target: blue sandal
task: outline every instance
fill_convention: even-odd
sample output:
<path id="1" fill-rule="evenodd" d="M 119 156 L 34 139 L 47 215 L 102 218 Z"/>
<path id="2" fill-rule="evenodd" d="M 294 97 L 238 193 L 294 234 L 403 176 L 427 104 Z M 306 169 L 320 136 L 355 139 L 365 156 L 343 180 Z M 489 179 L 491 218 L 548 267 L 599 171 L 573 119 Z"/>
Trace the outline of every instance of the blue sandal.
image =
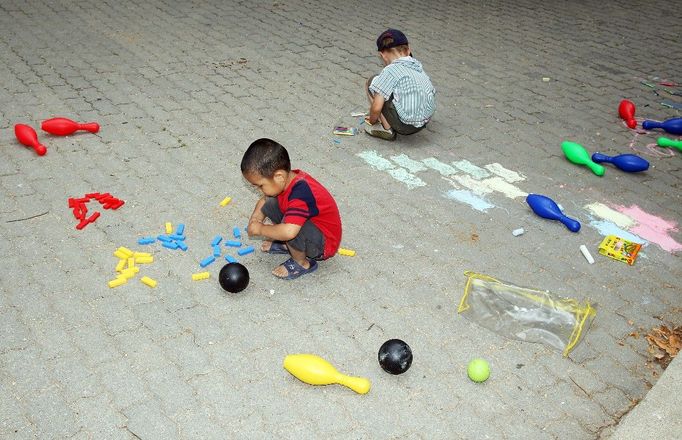
<path id="1" fill-rule="evenodd" d="M 284 242 L 278 241 L 273 241 L 272 243 L 271 241 L 271 246 L 267 252 L 266 250 L 267 253 L 272 254 L 289 254 L 289 251 L 287 246 Z"/>
<path id="2" fill-rule="evenodd" d="M 287 270 L 288 274 L 286 277 L 279 277 L 277 278 L 288 280 L 292 280 L 297 278 L 308 273 L 314 272 L 318 268 L 318 263 L 314 260 L 308 259 L 310 266 L 308 269 L 305 268 L 296 262 L 293 258 L 290 258 L 282 264 Z"/>

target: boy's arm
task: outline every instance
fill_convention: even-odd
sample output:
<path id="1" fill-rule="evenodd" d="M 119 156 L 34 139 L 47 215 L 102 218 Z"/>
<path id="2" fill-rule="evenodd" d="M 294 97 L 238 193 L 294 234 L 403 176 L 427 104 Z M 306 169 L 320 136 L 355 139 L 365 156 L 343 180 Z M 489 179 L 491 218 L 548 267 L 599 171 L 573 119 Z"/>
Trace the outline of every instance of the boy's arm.
<path id="1" fill-rule="evenodd" d="M 365 120 L 371 125 L 375 124 L 378 120 L 385 102 L 384 97 L 379 93 L 375 93 L 372 100 L 369 111 L 369 115 Z"/>
<path id="2" fill-rule="evenodd" d="M 301 229 L 300 225 L 288 223 L 284 223 L 272 225 L 264 225 L 261 220 L 259 221 L 250 221 L 247 230 L 249 236 L 262 236 L 269 240 L 282 241 L 289 241 L 296 237 Z"/>
<path id="3" fill-rule="evenodd" d="M 262 211 L 261 209 L 265 203 L 266 199 L 264 195 L 257 203 L 251 216 L 249 220 L 249 223 L 256 222 L 261 222 L 264 220 L 265 216 Z"/>

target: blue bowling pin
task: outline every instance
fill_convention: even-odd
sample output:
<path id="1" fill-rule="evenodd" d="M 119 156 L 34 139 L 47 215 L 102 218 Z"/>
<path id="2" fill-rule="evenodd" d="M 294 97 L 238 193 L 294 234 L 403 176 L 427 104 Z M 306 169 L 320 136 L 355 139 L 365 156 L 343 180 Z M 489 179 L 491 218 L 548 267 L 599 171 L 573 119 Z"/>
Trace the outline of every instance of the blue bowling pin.
<path id="1" fill-rule="evenodd" d="M 546 196 L 537 194 L 529 194 L 526 199 L 527 203 L 536 214 L 544 218 L 561 221 L 571 232 L 578 232 L 582 225 L 576 220 L 566 216 L 561 211 L 555 201 Z"/>
<path id="2" fill-rule="evenodd" d="M 678 135 L 682 135 L 682 117 L 666 119 L 664 122 L 660 122 L 648 120 L 643 121 L 642 126 L 645 130 L 649 130 L 653 129 L 660 128 L 667 132 L 671 134 Z"/>
<path id="3" fill-rule="evenodd" d="M 647 170 L 649 167 L 649 162 L 639 156 L 632 154 L 623 154 L 615 156 L 608 156 L 597 152 L 592 155 L 592 161 L 598 163 L 602 163 L 604 162 L 613 164 L 618 168 L 624 171 L 633 173 Z"/>

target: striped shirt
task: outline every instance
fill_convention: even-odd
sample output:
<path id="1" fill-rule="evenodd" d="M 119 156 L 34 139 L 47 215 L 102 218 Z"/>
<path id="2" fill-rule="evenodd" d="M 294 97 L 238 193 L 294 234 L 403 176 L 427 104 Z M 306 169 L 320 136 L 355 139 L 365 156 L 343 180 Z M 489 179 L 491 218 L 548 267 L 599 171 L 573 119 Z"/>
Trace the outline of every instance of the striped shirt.
<path id="1" fill-rule="evenodd" d="M 429 121 L 435 110 L 435 89 L 419 61 L 409 56 L 398 58 L 384 68 L 372 81 L 369 88 L 374 93 L 380 93 L 387 102 L 393 94 L 393 103 L 402 122 L 417 127 L 422 127 Z"/>

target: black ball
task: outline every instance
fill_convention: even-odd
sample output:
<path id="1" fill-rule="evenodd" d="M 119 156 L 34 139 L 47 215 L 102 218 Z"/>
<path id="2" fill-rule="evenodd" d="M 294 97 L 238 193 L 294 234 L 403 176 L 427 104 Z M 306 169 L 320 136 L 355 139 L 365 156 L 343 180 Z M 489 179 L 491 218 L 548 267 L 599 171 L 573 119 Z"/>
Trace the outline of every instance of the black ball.
<path id="1" fill-rule="evenodd" d="M 245 266 L 239 263 L 228 263 L 220 270 L 219 277 L 219 282 L 222 288 L 227 291 L 233 293 L 237 293 L 243 290 L 248 286 L 249 280 L 249 273 Z"/>
<path id="2" fill-rule="evenodd" d="M 380 348 L 378 355 L 378 361 L 383 370 L 391 374 L 397 375 L 405 372 L 410 368 L 413 358 L 412 352 L 408 344 L 401 340 L 397 339 L 392 339 L 385 342 Z"/>

